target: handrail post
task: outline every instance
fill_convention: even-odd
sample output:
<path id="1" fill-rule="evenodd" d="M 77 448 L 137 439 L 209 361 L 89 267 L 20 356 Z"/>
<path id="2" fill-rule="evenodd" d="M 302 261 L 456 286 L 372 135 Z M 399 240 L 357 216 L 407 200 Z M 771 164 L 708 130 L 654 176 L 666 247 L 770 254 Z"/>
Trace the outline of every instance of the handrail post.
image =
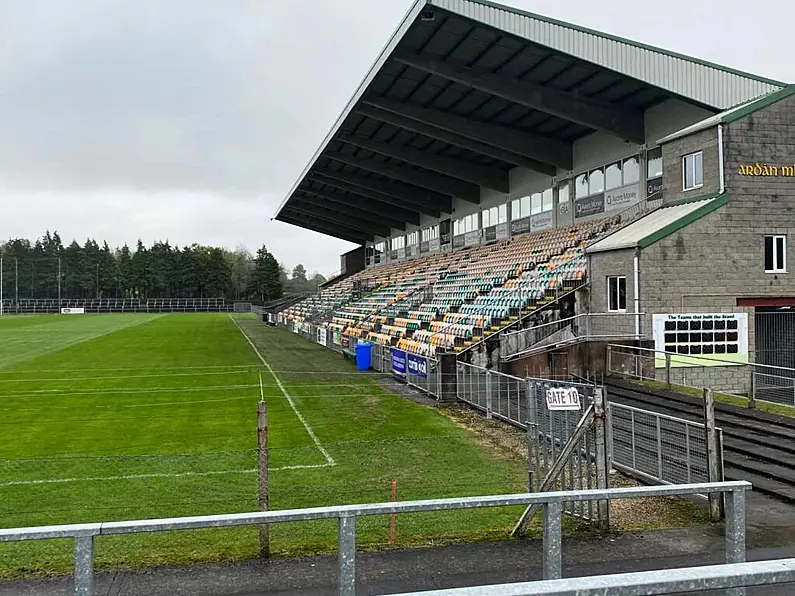
<path id="1" fill-rule="evenodd" d="M 725 529 L 726 563 L 742 563 L 746 561 L 746 495 L 744 490 L 732 490 L 725 493 Z M 747 590 L 743 587 L 727 589 L 727 596 L 745 596 Z"/>
<path id="2" fill-rule="evenodd" d="M 542 544 L 543 552 L 543 580 L 559 579 L 562 577 L 562 502 L 546 503 L 543 507 L 543 540 Z"/>
<path id="3" fill-rule="evenodd" d="M 666 389 L 671 390 L 671 353 L 665 353 L 665 379 Z"/>
<path id="4" fill-rule="evenodd" d="M 340 596 L 355 596 L 356 590 L 356 519 L 355 515 L 343 514 L 338 519 L 338 592 Z"/>
<path id="5" fill-rule="evenodd" d="M 75 536 L 74 559 L 74 588 L 75 596 L 94 596 L 94 535 Z"/>
<path id="6" fill-rule="evenodd" d="M 486 404 L 486 419 L 492 419 L 493 400 L 492 391 L 492 377 L 491 370 L 487 370 L 485 374 L 486 396 L 485 394 Z"/>

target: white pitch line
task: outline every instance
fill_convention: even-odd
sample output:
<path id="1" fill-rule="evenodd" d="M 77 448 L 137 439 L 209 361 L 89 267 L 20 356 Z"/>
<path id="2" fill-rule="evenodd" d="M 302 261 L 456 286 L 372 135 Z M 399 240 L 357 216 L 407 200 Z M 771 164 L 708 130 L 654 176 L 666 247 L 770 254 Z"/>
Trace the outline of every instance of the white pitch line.
<path id="1" fill-rule="evenodd" d="M 197 477 L 203 477 L 220 475 L 247 474 L 257 473 L 257 469 L 247 469 L 245 470 L 230 470 L 199 472 L 169 473 L 157 473 L 96 477 L 77 477 L 54 479 L 20 480 L 0 483 L 0 487 L 57 484 L 84 482 L 115 481 L 164 478 Z M 272 472 L 277 471 L 326 468 L 335 464 L 327 464 L 297 465 L 284 466 L 268 469 Z"/>
<path id="2" fill-rule="evenodd" d="M 335 461 L 321 443 L 311 427 L 296 406 L 292 398 L 283 385 L 269 364 L 264 358 L 256 346 L 235 319 L 229 314 L 230 319 L 240 332 L 249 344 L 255 353 L 274 379 L 277 385 L 285 397 L 288 403 L 304 427 L 317 448 L 325 459 L 328 466 L 332 466 L 337 465 Z"/>

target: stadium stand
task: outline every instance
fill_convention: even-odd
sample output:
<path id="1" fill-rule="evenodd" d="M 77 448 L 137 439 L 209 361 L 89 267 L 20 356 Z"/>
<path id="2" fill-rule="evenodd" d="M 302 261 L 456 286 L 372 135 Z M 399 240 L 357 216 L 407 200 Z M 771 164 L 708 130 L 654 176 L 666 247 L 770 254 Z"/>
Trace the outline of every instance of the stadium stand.
<path id="1" fill-rule="evenodd" d="M 433 356 L 439 350 L 459 352 L 514 321 L 583 284 L 586 278 L 585 244 L 613 230 L 619 219 L 609 218 L 540 232 L 494 243 L 365 269 L 280 313 L 281 322 L 324 324 L 330 331 L 378 344 L 394 346 L 415 354 Z"/>

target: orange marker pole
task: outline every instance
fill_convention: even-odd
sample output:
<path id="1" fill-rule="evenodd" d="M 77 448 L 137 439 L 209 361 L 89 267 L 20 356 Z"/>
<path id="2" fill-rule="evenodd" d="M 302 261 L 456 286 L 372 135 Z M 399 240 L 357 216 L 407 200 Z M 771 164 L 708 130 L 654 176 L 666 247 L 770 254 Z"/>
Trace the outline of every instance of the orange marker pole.
<path id="1" fill-rule="evenodd" d="M 391 513 L 390 528 L 390 544 L 394 545 L 395 541 L 396 525 L 396 515 Z M 392 501 L 396 503 L 396 480 L 392 480 Z"/>

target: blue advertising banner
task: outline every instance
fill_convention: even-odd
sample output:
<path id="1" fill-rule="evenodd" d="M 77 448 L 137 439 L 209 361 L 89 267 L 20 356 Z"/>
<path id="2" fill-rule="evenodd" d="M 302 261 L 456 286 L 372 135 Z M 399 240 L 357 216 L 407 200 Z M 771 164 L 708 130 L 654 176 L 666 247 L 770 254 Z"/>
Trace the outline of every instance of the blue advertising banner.
<path id="1" fill-rule="evenodd" d="M 423 357 L 412 354 L 407 354 L 408 373 L 423 378 L 427 378 L 427 359 Z"/>
<path id="2" fill-rule="evenodd" d="M 401 379 L 404 379 L 406 374 L 406 367 L 407 353 L 403 350 L 398 350 L 393 348 L 391 349 L 392 361 L 392 371 L 393 375 Z"/>

